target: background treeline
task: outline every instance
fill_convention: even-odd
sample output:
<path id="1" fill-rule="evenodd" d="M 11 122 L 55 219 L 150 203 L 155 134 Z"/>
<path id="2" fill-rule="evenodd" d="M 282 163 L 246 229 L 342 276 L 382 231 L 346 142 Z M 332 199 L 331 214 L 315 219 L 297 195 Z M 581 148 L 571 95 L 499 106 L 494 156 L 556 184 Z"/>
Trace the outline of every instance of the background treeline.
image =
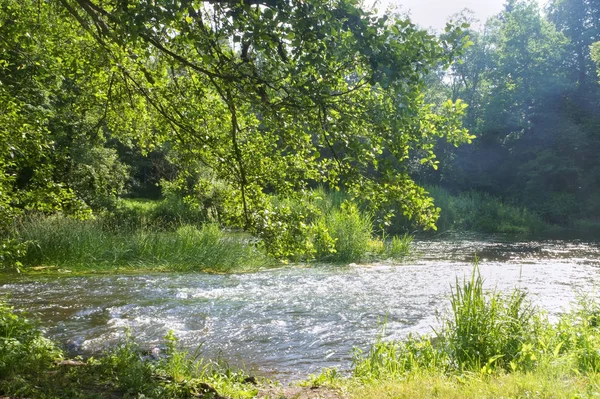
<path id="1" fill-rule="evenodd" d="M 464 121 L 465 125 L 477 138 L 472 145 L 456 148 L 445 146 L 438 153 L 440 168 L 436 171 L 419 174 L 421 181 L 439 186 L 467 201 L 482 193 L 501 199 L 506 203 L 525 207 L 548 223 L 581 228 L 599 227 L 600 207 L 600 85 L 591 50 L 594 42 L 600 40 L 600 2 L 591 0 L 551 0 L 542 11 L 536 1 L 507 1 L 502 12 L 489 20 L 480 28 L 465 32 L 473 43 L 460 63 L 453 64 L 450 73 L 432 76 L 429 85 L 431 98 L 443 97 L 460 98 L 469 104 Z M 474 23 L 469 13 L 465 12 L 458 19 Z"/>

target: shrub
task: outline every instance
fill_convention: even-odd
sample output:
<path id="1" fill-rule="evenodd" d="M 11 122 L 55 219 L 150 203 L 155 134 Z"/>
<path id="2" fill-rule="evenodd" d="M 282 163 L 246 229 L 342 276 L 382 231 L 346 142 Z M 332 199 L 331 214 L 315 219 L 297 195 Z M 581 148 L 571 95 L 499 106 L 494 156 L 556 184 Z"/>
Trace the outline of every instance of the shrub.
<path id="1" fill-rule="evenodd" d="M 13 308 L 9 306 L 4 302 L 0 300 L 0 380 L 6 379 L 11 376 L 20 376 L 26 374 L 31 374 L 49 368 L 55 359 L 62 357 L 61 351 L 50 341 L 42 336 L 41 333 L 31 321 L 22 316 L 15 313 Z"/>
<path id="2" fill-rule="evenodd" d="M 268 254 L 280 259 L 296 261 L 315 259 L 322 262 L 355 262 L 364 259 L 367 252 L 372 231 L 372 220 L 359 210 L 355 204 L 346 201 L 339 205 L 338 204 L 346 194 L 328 194 L 320 189 L 315 192 L 307 195 L 302 198 L 281 201 L 276 197 L 272 198 L 271 209 L 266 210 L 259 214 L 254 224 L 260 226 L 255 233 L 260 237 L 262 246 Z"/>
<path id="3" fill-rule="evenodd" d="M 335 252 L 331 257 L 332 260 L 341 262 L 358 261 L 364 258 L 367 252 L 372 233 L 372 222 L 370 218 L 358 210 L 357 206 L 346 201 L 340 208 L 335 208 L 325 217 L 327 228 L 332 239 L 335 240 Z"/>

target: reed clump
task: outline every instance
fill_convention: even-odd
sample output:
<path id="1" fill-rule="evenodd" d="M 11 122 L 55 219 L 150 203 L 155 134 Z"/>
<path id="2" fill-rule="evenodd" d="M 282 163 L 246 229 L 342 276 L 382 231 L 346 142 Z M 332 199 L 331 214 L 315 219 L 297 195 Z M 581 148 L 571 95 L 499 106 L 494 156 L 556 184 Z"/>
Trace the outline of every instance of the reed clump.
<path id="1" fill-rule="evenodd" d="M 86 220 L 78 220 L 59 215 L 48 216 L 30 215 L 16 227 L 19 238 L 29 244 L 22 262 L 25 266 L 48 265 L 76 270 L 97 269 L 156 269 L 180 271 L 205 271 L 224 272 L 256 269 L 268 266 L 274 262 L 259 251 L 254 245 L 249 245 L 250 237 L 240 233 L 226 232 L 215 224 L 204 224 L 199 227 L 188 225 L 182 225 L 173 231 L 153 230 L 147 227 L 131 230 L 114 228 L 109 222 L 101 218 Z"/>

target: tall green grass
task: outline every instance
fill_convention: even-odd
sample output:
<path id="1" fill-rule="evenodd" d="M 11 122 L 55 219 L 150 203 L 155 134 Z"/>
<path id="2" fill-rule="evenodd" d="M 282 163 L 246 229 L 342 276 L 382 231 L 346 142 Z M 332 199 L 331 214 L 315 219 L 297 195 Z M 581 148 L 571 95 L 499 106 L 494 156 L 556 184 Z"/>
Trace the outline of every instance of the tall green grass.
<path id="1" fill-rule="evenodd" d="M 440 217 L 437 223 L 438 231 L 451 230 L 493 233 L 528 234 L 539 232 L 548 227 L 539 215 L 524 208 L 503 201 L 486 193 L 473 191 L 462 193 L 456 196 L 452 195 L 446 190 L 440 187 L 434 186 L 426 188 L 434 199 L 435 205 L 441 209 Z"/>
<path id="2" fill-rule="evenodd" d="M 408 255 L 410 252 L 411 245 L 414 237 L 408 234 L 405 234 L 401 236 L 393 236 L 386 246 L 387 253 L 391 258 L 396 260 L 401 259 Z"/>
<path id="3" fill-rule="evenodd" d="M 516 361 L 520 361 L 519 356 L 523 354 L 523 349 L 528 345 L 533 345 L 538 335 L 535 310 L 526 298 L 525 292 L 517 289 L 507 296 L 494 292 L 486 294 L 483 289 L 483 280 L 476 265 L 470 280 L 466 280 L 461 283 L 456 279 L 456 285 L 451 294 L 451 315 L 445 318 L 442 333 L 439 337 L 445 346 L 451 366 L 457 369 L 478 370 L 484 367 L 492 366 L 507 369 Z"/>
<path id="4" fill-rule="evenodd" d="M 411 373 L 430 370 L 445 370 L 447 363 L 447 356 L 433 344 L 431 337 L 427 336 L 421 336 L 410 335 L 403 341 L 384 341 L 380 336 L 365 354 L 359 349 L 354 349 L 353 360 L 353 377 L 363 381 L 374 381 L 384 379 L 393 379 L 402 378 Z"/>
<path id="5" fill-rule="evenodd" d="M 185 224 L 174 231 L 153 231 L 148 228 L 121 231 L 102 218 L 94 220 L 78 220 L 56 215 L 50 217 L 31 215 L 20 223 L 16 228 L 20 239 L 30 244 L 22 263 L 26 266 L 46 265 L 85 271 L 87 269 L 156 269 L 180 271 L 208 271 L 221 272 L 251 270 L 270 265 L 272 261 L 249 243 L 250 237 L 240 234 L 226 233 L 214 224 L 206 224 L 199 228 Z"/>
<path id="6" fill-rule="evenodd" d="M 328 192 L 321 187 L 298 198 L 290 199 L 271 198 L 271 209 L 261 220 L 264 225 L 257 233 L 262 241 L 262 245 L 268 253 L 280 258 L 295 261 L 314 261 L 326 263 L 343 263 L 368 261 L 385 253 L 385 251 L 373 250 L 373 221 L 369 214 L 361 209 L 343 192 Z"/>
<path id="7" fill-rule="evenodd" d="M 372 236 L 372 222 L 370 218 L 362 212 L 353 204 L 346 202 L 338 207 L 332 207 L 325 215 L 321 216 L 321 220 L 316 222 L 325 225 L 333 242 L 333 246 L 332 250 L 322 250 L 323 244 L 317 241 L 317 248 L 316 259 L 320 261 L 343 262 L 354 262 L 364 260 L 366 256 Z"/>
<path id="8" fill-rule="evenodd" d="M 318 189 L 301 199 L 284 199 L 272 198 L 272 209 L 265 217 L 267 224 L 254 232 L 256 236 L 240 232 L 228 232 L 221 229 L 215 223 L 207 222 L 203 215 L 175 197 L 160 201 L 122 200 L 116 210 L 85 220 L 72 219 L 59 214 L 52 215 L 26 214 L 11 225 L 9 239 L 22 247 L 18 252 L 18 259 L 9 259 L 13 264 L 19 263 L 26 267 L 53 267 L 84 272 L 99 270 L 155 270 L 224 272 L 254 270 L 276 264 L 280 261 L 314 261 L 324 263 L 345 263 L 389 259 L 402 260 L 409 251 L 412 237 L 405 235 L 385 240 L 374 236 L 372 218 L 348 199 L 347 194 Z"/>

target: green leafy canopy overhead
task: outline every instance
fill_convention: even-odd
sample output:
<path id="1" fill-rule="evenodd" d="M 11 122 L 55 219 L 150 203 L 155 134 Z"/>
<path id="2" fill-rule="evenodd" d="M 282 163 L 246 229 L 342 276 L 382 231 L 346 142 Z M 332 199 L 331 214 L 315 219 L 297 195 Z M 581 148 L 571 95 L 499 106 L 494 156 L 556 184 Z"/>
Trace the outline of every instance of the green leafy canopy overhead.
<path id="1" fill-rule="evenodd" d="M 433 227 L 439 212 L 425 191 L 408 176 L 408 164 L 416 160 L 436 168 L 434 141 L 443 136 L 454 146 L 471 140 L 472 136 L 460 125 L 465 103 L 448 101 L 438 108 L 424 102 L 423 79 L 431 69 L 452 64 L 468 40 L 459 28 L 449 27 L 442 40 L 418 28 L 408 20 L 392 18 L 361 9 L 356 1 L 288 0 L 199 1 L 191 0 L 59 0 L 51 2 L 2 0 L 2 8 L 21 15 L 35 27 L 61 22 L 52 34 L 20 25 L 19 43 L 29 40 L 37 44 L 60 39 L 61 45 L 46 55 L 48 66 L 60 66 L 59 87 L 68 79 L 77 86 L 75 105 L 87 104 L 84 110 L 102 129 L 123 140 L 134 140 L 148 150 L 167 142 L 172 146 L 175 161 L 180 167 L 182 179 L 200 168 L 212 170 L 212 177 L 227 186 L 228 222 L 259 232 L 273 206 L 268 196 L 299 197 L 309 186 L 321 183 L 347 192 L 389 219 L 395 209 L 426 227 Z"/>

